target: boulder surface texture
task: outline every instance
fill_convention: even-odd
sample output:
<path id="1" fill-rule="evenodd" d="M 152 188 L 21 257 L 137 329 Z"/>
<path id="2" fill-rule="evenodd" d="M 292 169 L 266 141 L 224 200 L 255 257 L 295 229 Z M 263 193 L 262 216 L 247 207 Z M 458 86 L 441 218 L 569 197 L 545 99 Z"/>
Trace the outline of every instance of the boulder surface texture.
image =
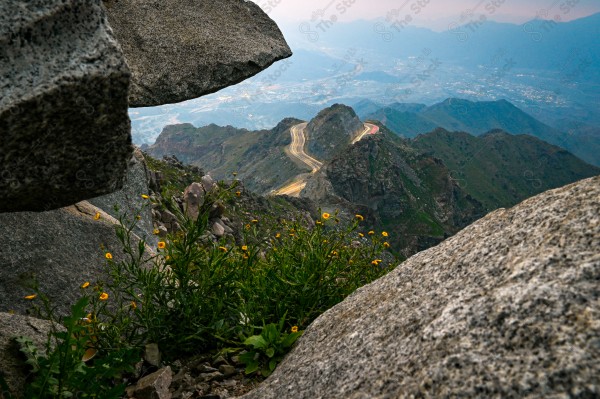
<path id="1" fill-rule="evenodd" d="M 25 389 L 26 380 L 29 374 L 30 365 L 25 364 L 25 356 L 20 350 L 20 344 L 14 339 L 24 336 L 29 338 L 40 352 L 40 354 L 45 354 L 46 346 L 49 332 L 53 330 L 51 322 L 30 317 L 0 312 L 0 377 L 4 379 L 8 388 L 8 392 L 3 391 L 0 386 L 0 398 L 20 398 Z M 60 331 L 63 328 L 56 326 Z"/>
<path id="2" fill-rule="evenodd" d="M 104 0 L 110 24 L 122 48 L 132 73 L 129 101 L 132 107 L 151 106 L 179 102 L 208 94 L 241 81 L 265 69 L 276 61 L 291 56 L 291 51 L 276 24 L 254 2 L 241 0 Z"/>
<path id="3" fill-rule="evenodd" d="M 87 281 L 91 283 L 89 290 L 100 280 L 106 281 L 108 268 L 104 252 L 110 252 L 115 262 L 127 259 L 122 246 L 115 232 L 116 219 L 88 202 L 84 201 L 71 206 L 46 212 L 25 212 L 0 214 L 0 290 L 0 312 L 12 311 L 23 314 L 30 310 L 32 304 L 23 297 L 34 293 L 30 287 L 36 280 L 40 290 L 48 296 L 57 307 L 56 312 L 60 315 L 68 314 L 72 305 L 80 298 L 80 286 Z M 139 241 L 138 235 L 132 234 L 132 247 L 136 249 Z M 152 249 L 147 246 L 147 254 L 153 254 Z M 35 299 L 37 306 L 39 299 Z"/>
<path id="4" fill-rule="evenodd" d="M 132 152 L 127 98 L 130 74 L 122 53 L 109 27 L 100 0 L 12 0 L 0 2 L 0 139 L 0 212 L 21 211 L 37 211 L 53 209 L 114 191 L 121 186 L 127 162 Z"/>
<path id="5" fill-rule="evenodd" d="M 498 209 L 437 246 L 413 256 L 386 276 L 360 289 L 344 301 L 322 315 L 309 326 L 293 350 L 264 383 L 244 399 L 289 397 L 304 398 L 491 397 L 599 397 L 600 390 L 600 176 L 535 196 L 510 209 Z"/>

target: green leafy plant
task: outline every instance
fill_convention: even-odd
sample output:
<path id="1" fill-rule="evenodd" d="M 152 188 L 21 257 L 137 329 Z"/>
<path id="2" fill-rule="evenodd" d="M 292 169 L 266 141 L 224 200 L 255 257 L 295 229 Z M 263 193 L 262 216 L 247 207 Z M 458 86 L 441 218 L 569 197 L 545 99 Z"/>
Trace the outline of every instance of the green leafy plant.
<path id="1" fill-rule="evenodd" d="M 26 388 L 25 397 L 30 398 L 68 398 L 76 396 L 82 398 L 90 397 L 117 398 L 123 396 L 125 385 L 118 381 L 124 374 L 133 370 L 134 359 L 139 359 L 139 352 L 133 348 L 106 351 L 93 362 L 84 362 L 87 352 L 101 350 L 95 346 L 93 337 L 96 333 L 86 314 L 86 309 L 89 304 L 89 298 L 85 296 L 72 306 L 70 315 L 59 320 L 55 318 L 48 300 L 43 294 L 39 294 L 52 324 L 52 328 L 44 351 L 40 351 L 28 337 L 16 338 L 27 359 L 26 363 L 31 366 L 33 378 Z"/>
<path id="2" fill-rule="evenodd" d="M 141 349 L 148 343 L 157 343 L 166 362 L 192 354 L 219 350 L 223 353 L 249 348 L 239 357 L 246 365 L 246 372 L 268 376 L 283 358 L 308 324 L 361 286 L 385 274 L 388 270 L 378 258 L 387 246 L 387 233 L 361 232 L 362 216 L 357 215 L 351 223 L 341 223 L 337 214 L 321 213 L 317 220 L 270 220 L 268 215 L 254 216 L 238 204 L 236 186 L 220 184 L 206 195 L 195 218 L 188 217 L 174 202 L 164 200 L 159 204 L 151 204 L 149 196 L 143 195 L 150 205 L 168 209 L 177 216 L 181 230 L 161 239 L 156 249 L 149 250 L 147 244 L 133 233 L 137 217 L 120 217 L 116 232 L 122 248 L 104 248 L 109 278 L 105 281 L 82 282 L 82 299 L 74 305 L 70 316 L 57 320 L 46 297 L 40 293 L 47 318 L 54 321 L 45 354 L 24 338 L 20 342 L 34 373 L 34 378 L 28 389 L 29 397 L 70 397 L 76 394 L 80 397 L 118 397 L 123 391 L 123 377 L 140 358 Z M 235 204 L 228 207 L 241 221 L 241 235 L 214 242 L 207 238 L 212 214 L 220 203 Z M 92 362 L 81 360 L 92 349 L 95 355 Z M 123 255 L 118 260 L 112 257 L 121 251 Z M 255 336 L 259 323 L 261 332 Z"/>
<path id="3" fill-rule="evenodd" d="M 240 361 L 246 364 L 245 374 L 250 374 L 258 371 L 261 375 L 265 377 L 271 374 L 282 359 L 296 341 L 302 335 L 302 331 L 298 331 L 296 326 L 292 327 L 292 331 L 288 332 L 284 330 L 285 320 L 285 316 L 277 324 L 271 323 L 264 326 L 260 334 L 250 336 L 244 340 L 243 344 L 249 348 L 248 351 L 240 355 Z"/>

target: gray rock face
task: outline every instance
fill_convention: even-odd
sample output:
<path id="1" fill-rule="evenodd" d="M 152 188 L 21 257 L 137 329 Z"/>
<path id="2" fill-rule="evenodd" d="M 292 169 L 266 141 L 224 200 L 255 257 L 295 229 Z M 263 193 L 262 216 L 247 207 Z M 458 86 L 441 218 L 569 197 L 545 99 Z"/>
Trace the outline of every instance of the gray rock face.
<path id="1" fill-rule="evenodd" d="M 136 149 L 128 164 L 128 168 L 122 189 L 107 195 L 89 200 L 90 203 L 100 208 L 115 218 L 122 216 L 131 221 L 135 220 L 136 224 L 133 231 L 138 236 L 142 238 L 148 243 L 155 246 L 158 241 L 156 237 L 153 233 L 153 222 L 151 205 L 149 199 L 142 198 L 142 195 L 149 195 L 149 190 L 148 173 L 143 154 L 139 149 Z M 118 211 L 115 210 L 115 204 L 118 207 Z"/>
<path id="2" fill-rule="evenodd" d="M 24 336 L 28 337 L 41 352 L 44 353 L 48 334 L 51 330 L 51 322 L 30 317 L 5 313 L 0 313 L 0 375 L 4 378 L 13 397 L 21 397 L 24 389 L 29 367 L 24 362 L 25 358 L 19 349 L 19 345 L 15 340 L 16 337 Z M 0 390 L 0 398 L 10 396 L 3 396 L 3 392 Z"/>
<path id="3" fill-rule="evenodd" d="M 105 277 L 106 261 L 103 248 L 111 252 L 116 262 L 125 258 L 122 247 L 116 236 L 114 224 L 118 223 L 112 216 L 84 201 L 69 207 L 51 211 L 38 213 L 25 212 L 0 214 L 0 293 L 0 312 L 14 311 L 18 313 L 25 313 L 32 305 L 22 297 L 33 293 L 29 287 L 36 276 L 41 290 L 49 296 L 57 306 L 58 314 L 66 314 L 79 297 L 79 286 L 87 280 L 93 284 L 101 277 Z M 97 212 L 101 215 L 99 220 L 93 220 Z M 133 236 L 133 245 L 137 245 L 137 236 Z"/>
<path id="4" fill-rule="evenodd" d="M 276 24 L 253 2 L 241 0 L 225 0 L 219 1 L 201 0 L 105 0 L 111 26 L 122 48 L 132 72 L 132 82 L 129 99 L 131 106 L 137 107 L 179 102 L 201 96 L 239 82 L 259 72 L 278 60 L 291 56 L 291 52 Z"/>
<path id="5" fill-rule="evenodd" d="M 330 159 L 349 144 L 365 127 L 352 108 L 345 105 L 335 104 L 319 112 L 317 116 L 310 121 L 305 129 L 305 133 L 307 137 L 307 152 L 322 162 Z"/>
<path id="6" fill-rule="evenodd" d="M 131 142 L 127 98 L 130 74 L 120 49 L 107 24 L 105 14 L 99 0 L 16 0 L 0 2 L 0 129 L 0 212 L 21 211 L 36 211 L 53 209 L 114 191 L 120 187 L 131 152 Z"/>
<path id="7" fill-rule="evenodd" d="M 243 397 L 247 399 L 286 397 L 291 393 L 298 398 L 479 397 L 598 397 L 600 393 L 600 284 L 600 176 L 538 195 L 508 210 L 501 209 L 488 215 L 437 246 L 413 256 L 388 275 L 361 289 L 320 317 L 309 327 L 292 352 L 258 389 Z"/>

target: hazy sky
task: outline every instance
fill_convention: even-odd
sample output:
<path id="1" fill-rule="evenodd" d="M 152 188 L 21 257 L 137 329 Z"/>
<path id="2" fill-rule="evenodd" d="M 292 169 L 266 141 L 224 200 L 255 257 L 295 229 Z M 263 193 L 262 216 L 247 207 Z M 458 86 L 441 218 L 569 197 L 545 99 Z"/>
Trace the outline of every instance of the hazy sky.
<path id="1" fill-rule="evenodd" d="M 253 0 L 259 5 L 277 22 L 281 24 L 287 24 L 308 21 L 314 13 L 326 8 L 322 14 L 329 17 L 334 16 L 340 21 L 349 21 L 359 19 L 369 19 L 384 18 L 396 9 L 396 15 L 406 16 L 410 15 L 412 25 L 429 27 L 438 30 L 446 29 L 449 23 L 456 21 L 469 10 L 473 10 L 474 15 L 484 15 L 489 19 L 505 22 L 523 23 L 534 18 L 538 15 L 546 15 L 548 19 L 566 21 L 589 15 L 600 11 L 600 0 Z"/>

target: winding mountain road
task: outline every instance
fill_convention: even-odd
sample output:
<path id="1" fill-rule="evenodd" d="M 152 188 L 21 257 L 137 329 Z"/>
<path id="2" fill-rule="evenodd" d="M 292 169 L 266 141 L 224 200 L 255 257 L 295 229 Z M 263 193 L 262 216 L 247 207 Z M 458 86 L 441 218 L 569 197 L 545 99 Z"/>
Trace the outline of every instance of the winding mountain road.
<path id="1" fill-rule="evenodd" d="M 305 130 L 308 123 L 304 122 L 293 126 L 290 130 L 292 141 L 286 151 L 289 156 L 298 160 L 306 165 L 311 169 L 310 173 L 300 175 L 292 182 L 273 192 L 274 195 L 285 195 L 299 197 L 300 193 L 306 184 L 309 175 L 316 173 L 322 167 L 323 163 L 312 157 L 305 152 L 304 148 L 306 141 Z M 365 129 L 350 143 L 354 144 L 362 139 L 366 134 L 375 134 L 379 131 L 379 127 L 373 124 L 365 123 L 364 125 Z"/>

